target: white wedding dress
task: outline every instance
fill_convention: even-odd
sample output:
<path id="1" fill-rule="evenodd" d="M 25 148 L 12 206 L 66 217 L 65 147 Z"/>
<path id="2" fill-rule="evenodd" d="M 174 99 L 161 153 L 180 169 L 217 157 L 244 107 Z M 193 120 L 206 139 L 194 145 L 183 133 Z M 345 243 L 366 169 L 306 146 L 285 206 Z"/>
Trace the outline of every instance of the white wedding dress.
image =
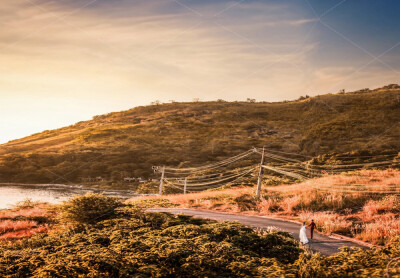
<path id="1" fill-rule="evenodd" d="M 300 240 L 301 243 L 304 244 L 308 244 L 309 241 L 308 240 L 306 233 L 306 227 L 307 226 L 303 225 L 300 230 L 299 236 Z"/>

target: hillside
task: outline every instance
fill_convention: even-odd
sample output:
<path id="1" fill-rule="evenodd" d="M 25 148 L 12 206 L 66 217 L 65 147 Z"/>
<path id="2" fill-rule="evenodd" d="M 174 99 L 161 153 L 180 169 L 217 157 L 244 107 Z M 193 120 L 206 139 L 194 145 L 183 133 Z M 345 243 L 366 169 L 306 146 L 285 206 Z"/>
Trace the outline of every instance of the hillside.
<path id="1" fill-rule="evenodd" d="M 331 153 L 350 153 L 366 156 L 377 153 L 395 155 L 400 148 L 399 136 L 400 132 L 400 85 L 390 85 L 374 90 L 361 90 L 356 92 L 325 95 L 278 103 L 256 102 L 228 102 L 224 101 L 162 104 L 136 108 L 126 111 L 97 116 L 90 120 L 56 130 L 46 131 L 0 145 L 0 182 L 54 183 L 70 183 L 81 182 L 81 178 L 102 176 L 109 184 L 119 182 L 125 177 L 150 177 L 152 173 L 151 165 L 198 165 L 228 157 L 247 150 L 253 146 L 266 146 L 271 149 L 288 151 L 313 156 Z"/>

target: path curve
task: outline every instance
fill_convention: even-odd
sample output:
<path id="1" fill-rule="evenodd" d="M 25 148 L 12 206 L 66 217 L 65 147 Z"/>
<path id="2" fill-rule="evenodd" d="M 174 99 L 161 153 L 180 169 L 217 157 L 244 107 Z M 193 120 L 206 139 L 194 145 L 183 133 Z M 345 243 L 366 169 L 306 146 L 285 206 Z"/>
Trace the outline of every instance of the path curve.
<path id="1" fill-rule="evenodd" d="M 194 217 L 211 219 L 219 221 L 237 221 L 247 226 L 261 229 L 273 226 L 290 233 L 297 239 L 299 238 L 299 232 L 300 228 L 299 224 L 293 222 L 259 216 L 255 216 L 241 215 L 193 209 L 171 208 L 153 208 L 146 211 L 155 212 L 167 212 L 175 214 L 182 214 L 194 216 Z M 309 247 L 314 251 L 319 252 L 324 255 L 331 255 L 340 251 L 339 248 L 344 246 L 351 247 L 355 247 L 368 248 L 354 242 L 317 233 L 314 233 L 314 239 L 310 241 Z M 308 229 L 307 234 L 309 238 L 310 233 Z"/>

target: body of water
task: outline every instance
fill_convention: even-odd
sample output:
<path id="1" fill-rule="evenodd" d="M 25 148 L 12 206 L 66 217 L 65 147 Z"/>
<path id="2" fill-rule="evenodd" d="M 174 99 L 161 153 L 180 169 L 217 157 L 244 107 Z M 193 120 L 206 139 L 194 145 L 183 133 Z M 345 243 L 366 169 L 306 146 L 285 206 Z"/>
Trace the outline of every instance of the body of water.
<path id="1" fill-rule="evenodd" d="M 89 192 L 100 193 L 110 196 L 124 198 L 136 196 L 135 192 L 124 190 L 108 190 L 84 188 L 80 186 L 58 185 L 40 185 L 6 184 L 0 184 L 0 209 L 10 208 L 17 203 L 24 200 L 29 199 L 36 201 L 52 203 L 59 203 L 76 195 L 82 195 Z"/>

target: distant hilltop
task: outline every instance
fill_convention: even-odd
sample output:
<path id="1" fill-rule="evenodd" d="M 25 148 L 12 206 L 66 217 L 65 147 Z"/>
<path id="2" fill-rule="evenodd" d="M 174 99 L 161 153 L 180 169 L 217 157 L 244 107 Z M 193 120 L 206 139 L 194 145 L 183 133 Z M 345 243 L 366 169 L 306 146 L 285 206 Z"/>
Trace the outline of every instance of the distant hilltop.
<path id="1" fill-rule="evenodd" d="M 364 89 L 353 92 L 342 92 L 312 97 L 304 96 L 295 101 L 288 101 L 272 103 L 255 101 L 249 98 L 247 102 L 234 102 L 218 101 L 181 103 L 177 102 L 138 107 L 125 111 L 96 116 L 91 120 L 55 130 L 46 131 L 1 145 L 0 152 L 0 182 L 58 183 L 79 182 L 84 178 L 92 178 L 101 177 L 110 184 L 125 177 L 135 177 L 152 178 L 152 165 L 199 165 L 228 157 L 247 150 L 253 146 L 266 146 L 271 149 L 287 151 L 313 156 L 331 153 L 362 152 L 372 153 L 395 152 L 400 149 L 400 85 L 392 84 L 378 89 Z"/>

